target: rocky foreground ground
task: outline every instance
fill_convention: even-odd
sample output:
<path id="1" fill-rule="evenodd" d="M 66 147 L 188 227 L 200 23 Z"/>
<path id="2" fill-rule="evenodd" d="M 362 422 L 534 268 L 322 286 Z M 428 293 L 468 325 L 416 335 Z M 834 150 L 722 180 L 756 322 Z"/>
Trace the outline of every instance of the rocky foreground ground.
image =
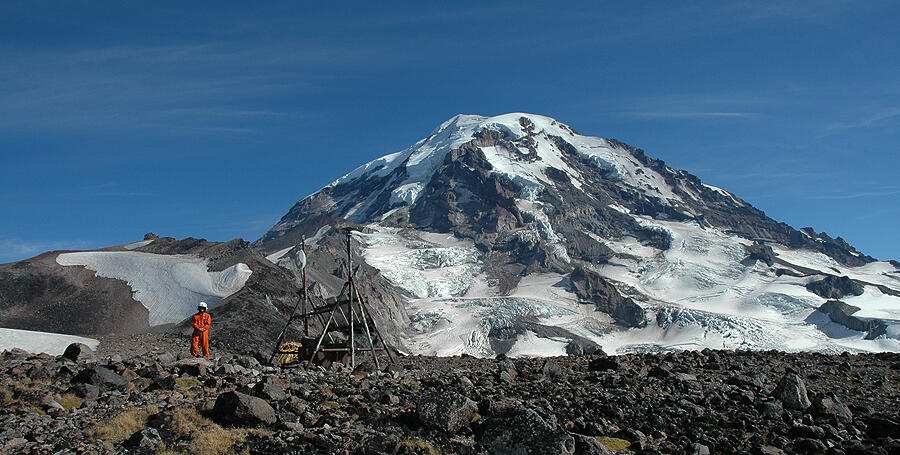
<path id="1" fill-rule="evenodd" d="M 211 363 L 178 353 L 183 340 L 146 336 L 104 340 L 97 354 L 77 345 L 59 357 L 11 351 L 0 354 L 0 453 L 238 453 L 463 454 L 740 453 L 774 454 L 783 453 L 876 454 L 900 453 L 900 354 L 884 354 L 831 356 L 805 353 L 711 351 L 607 357 L 603 355 L 541 359 L 405 358 L 378 371 L 367 360 L 352 372 L 335 363 L 326 369 L 263 367 L 255 357 L 219 353 Z"/>

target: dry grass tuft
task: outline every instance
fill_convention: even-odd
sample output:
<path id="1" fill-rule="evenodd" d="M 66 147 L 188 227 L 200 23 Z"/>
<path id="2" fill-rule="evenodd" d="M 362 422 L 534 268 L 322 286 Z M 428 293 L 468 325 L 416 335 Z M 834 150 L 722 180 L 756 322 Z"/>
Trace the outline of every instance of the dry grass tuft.
<path id="1" fill-rule="evenodd" d="M 127 439 L 136 432 L 146 427 L 147 416 L 160 412 L 156 406 L 151 405 L 145 408 L 133 408 L 127 409 L 111 419 L 99 422 L 94 425 L 87 430 L 88 436 L 94 439 L 100 439 L 114 443 L 118 443 Z"/>
<path id="2" fill-rule="evenodd" d="M 413 455 L 411 454 L 420 455 L 449 455 L 452 453 L 446 451 L 439 447 L 435 447 L 432 443 L 419 438 L 407 438 L 401 442 L 398 452 L 398 454 Z"/>
<path id="3" fill-rule="evenodd" d="M 245 441 L 248 430 L 239 428 L 225 429 L 200 414 L 196 408 L 190 407 L 177 408 L 172 411 L 172 419 L 168 429 L 174 433 L 177 439 L 187 439 L 186 445 L 189 449 L 186 453 L 201 455 L 234 454 L 234 444 Z M 165 447 L 166 453 L 175 454 L 181 453 Z"/>
<path id="4" fill-rule="evenodd" d="M 598 436 L 594 438 L 608 449 L 614 452 L 620 451 L 629 448 L 631 444 L 627 441 L 623 439 L 608 437 L 604 437 Z"/>
<path id="5" fill-rule="evenodd" d="M 61 406 L 67 410 L 69 410 L 80 407 L 83 403 L 83 400 L 79 397 L 73 394 L 69 393 L 65 393 L 59 398 L 58 402 Z"/>

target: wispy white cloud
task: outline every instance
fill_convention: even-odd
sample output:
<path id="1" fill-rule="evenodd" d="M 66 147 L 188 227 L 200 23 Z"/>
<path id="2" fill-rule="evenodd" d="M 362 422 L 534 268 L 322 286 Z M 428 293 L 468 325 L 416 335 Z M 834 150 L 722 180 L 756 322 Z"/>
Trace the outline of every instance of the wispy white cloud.
<path id="1" fill-rule="evenodd" d="M 818 194 L 805 196 L 806 199 L 815 200 L 845 200 L 886 197 L 900 195 L 900 187 L 894 186 L 887 186 L 883 188 L 863 191 L 853 191 L 845 193 L 838 193 L 819 195 Z"/>
<path id="2" fill-rule="evenodd" d="M 889 120 L 900 118 L 900 107 L 886 108 L 866 115 L 859 119 L 849 121 L 833 123 L 825 127 L 827 132 L 836 132 L 844 130 L 860 128 L 868 128 L 877 126 Z"/>
<path id="3" fill-rule="evenodd" d="M 624 114 L 632 117 L 645 118 L 674 119 L 709 118 L 721 118 L 744 119 L 756 117 L 761 114 L 753 112 L 689 112 L 667 111 L 634 111 L 632 112 L 625 112 Z"/>

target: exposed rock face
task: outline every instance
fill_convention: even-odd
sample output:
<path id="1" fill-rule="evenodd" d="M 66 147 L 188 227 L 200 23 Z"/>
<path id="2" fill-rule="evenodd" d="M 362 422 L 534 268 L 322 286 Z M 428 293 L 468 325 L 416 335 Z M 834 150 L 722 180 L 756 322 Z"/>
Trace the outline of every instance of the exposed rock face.
<path id="1" fill-rule="evenodd" d="M 748 255 L 746 259 L 751 261 L 758 260 L 772 267 L 775 258 L 775 254 L 771 246 L 766 245 L 756 241 L 753 245 L 746 247 L 747 253 Z"/>
<path id="2" fill-rule="evenodd" d="M 821 280 L 809 283 L 806 287 L 809 291 L 827 299 L 840 299 L 849 295 L 857 296 L 862 295 L 864 289 L 862 284 L 855 281 L 846 276 L 839 277 L 835 276 L 827 276 Z"/>
<path id="3" fill-rule="evenodd" d="M 571 281 L 576 293 L 580 299 L 595 304 L 600 311 L 608 313 L 619 323 L 628 327 L 642 327 L 646 325 L 645 311 L 630 298 L 623 297 L 608 281 L 599 275 L 583 267 L 578 266 L 571 274 Z"/>
<path id="4" fill-rule="evenodd" d="M 860 308 L 835 300 L 829 300 L 820 306 L 817 310 L 828 315 L 831 320 L 853 330 L 864 332 L 868 332 L 865 339 L 874 339 L 882 335 L 886 332 L 886 325 L 883 321 L 876 319 L 861 319 L 851 315 L 861 310 Z"/>

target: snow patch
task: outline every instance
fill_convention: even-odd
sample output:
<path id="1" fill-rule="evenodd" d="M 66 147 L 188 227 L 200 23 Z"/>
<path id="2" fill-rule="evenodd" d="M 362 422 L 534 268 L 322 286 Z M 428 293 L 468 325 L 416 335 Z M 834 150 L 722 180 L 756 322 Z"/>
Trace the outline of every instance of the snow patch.
<path id="1" fill-rule="evenodd" d="M 162 255 L 139 252 L 81 252 L 59 254 L 56 262 L 64 266 L 83 266 L 96 272 L 97 276 L 117 279 L 127 282 L 134 292 L 134 299 L 142 303 L 149 310 L 149 322 L 151 326 L 179 322 L 192 315 L 200 301 L 206 301 L 211 307 L 220 300 L 242 289 L 252 272 L 246 264 L 239 263 L 219 272 L 208 272 L 208 259 L 185 255 Z"/>
<path id="2" fill-rule="evenodd" d="M 275 263 L 292 249 L 293 249 L 293 246 L 291 246 L 266 256 L 266 259 L 274 263 Z"/>
<path id="3" fill-rule="evenodd" d="M 64 334 L 3 328 L 0 328 L 0 351 L 9 350 L 17 348 L 33 353 L 45 353 L 51 355 L 61 355 L 70 344 L 75 343 L 82 343 L 88 345 L 91 349 L 95 349 L 99 345 L 99 341 L 95 339 Z"/>

